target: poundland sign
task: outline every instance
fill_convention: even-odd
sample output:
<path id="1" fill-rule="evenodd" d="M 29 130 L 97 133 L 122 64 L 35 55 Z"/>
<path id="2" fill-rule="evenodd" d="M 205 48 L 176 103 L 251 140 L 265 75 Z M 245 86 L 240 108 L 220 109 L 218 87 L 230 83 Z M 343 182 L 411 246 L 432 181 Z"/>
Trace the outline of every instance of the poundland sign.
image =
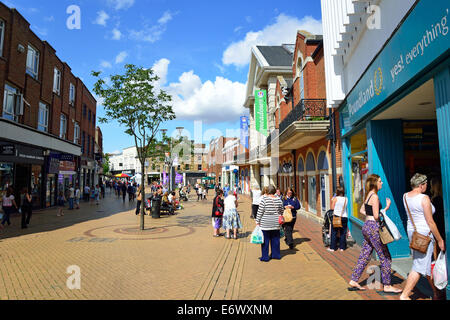
<path id="1" fill-rule="evenodd" d="M 264 136 L 268 136 L 268 129 L 267 106 L 267 94 L 266 90 L 256 90 L 255 93 L 255 113 L 254 111 L 256 126 L 255 124 L 256 131 L 261 132 Z"/>
<path id="2" fill-rule="evenodd" d="M 383 50 L 371 65 L 347 98 L 350 122 L 353 125 L 360 120 L 368 113 L 373 110 L 381 103 L 412 78 L 418 74 L 431 63 L 445 53 L 448 53 L 450 40 L 448 23 L 449 13 L 449 0 L 421 0 L 412 11 Z"/>

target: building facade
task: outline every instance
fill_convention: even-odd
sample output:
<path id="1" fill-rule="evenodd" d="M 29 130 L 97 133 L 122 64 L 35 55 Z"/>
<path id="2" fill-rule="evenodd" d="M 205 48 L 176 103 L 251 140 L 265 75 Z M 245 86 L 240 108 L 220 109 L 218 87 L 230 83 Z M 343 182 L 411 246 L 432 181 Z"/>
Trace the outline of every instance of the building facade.
<path id="1" fill-rule="evenodd" d="M 33 205 L 36 209 L 56 205 L 56 198 L 59 191 L 66 192 L 70 184 L 80 184 L 81 188 L 87 182 L 93 181 L 94 145 L 96 118 L 96 101 L 80 79 L 73 75 L 68 64 L 60 60 L 49 43 L 38 38 L 30 29 L 30 25 L 16 9 L 11 9 L 0 2 L 0 87 L 3 92 L 3 97 L 0 101 L 0 192 L 3 194 L 8 186 L 13 186 L 17 199 L 22 188 L 26 187 L 30 189 L 33 197 Z"/>
<path id="2" fill-rule="evenodd" d="M 378 1 L 376 7 L 369 7 L 369 1 L 322 0 L 322 8 L 327 86 L 327 100 L 330 107 L 338 108 L 340 115 L 340 130 L 342 137 L 342 158 L 345 187 L 350 206 L 348 210 L 353 237 L 361 242 L 363 219 L 359 212 L 364 196 L 364 181 L 369 174 L 378 174 L 384 183 L 379 195 L 382 205 L 386 205 L 385 199 L 390 198 L 392 202 L 388 215 L 398 226 L 404 238 L 388 245 L 393 258 L 410 257 L 409 243 L 406 231 L 407 214 L 403 205 L 403 194 L 410 190 L 410 178 L 417 172 L 442 179 L 446 236 L 450 237 L 450 132 L 448 124 L 450 120 L 450 61 L 448 15 L 448 0 L 433 0 Z M 339 7 L 346 10 L 335 10 Z"/>

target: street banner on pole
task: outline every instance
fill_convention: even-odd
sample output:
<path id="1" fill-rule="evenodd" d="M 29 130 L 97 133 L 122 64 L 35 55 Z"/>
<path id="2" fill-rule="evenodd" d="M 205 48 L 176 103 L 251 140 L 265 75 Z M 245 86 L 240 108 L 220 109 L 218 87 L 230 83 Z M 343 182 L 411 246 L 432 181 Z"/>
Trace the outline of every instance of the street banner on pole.
<path id="1" fill-rule="evenodd" d="M 240 142 L 242 146 L 247 149 L 249 148 L 249 120 L 247 116 L 243 116 L 241 117 L 240 126 L 241 131 L 240 134 Z"/>
<path id="2" fill-rule="evenodd" d="M 256 130 L 265 136 L 268 136 L 268 128 L 267 105 L 267 91 L 265 90 L 256 90 L 255 93 L 255 108 L 254 117 L 255 115 Z"/>

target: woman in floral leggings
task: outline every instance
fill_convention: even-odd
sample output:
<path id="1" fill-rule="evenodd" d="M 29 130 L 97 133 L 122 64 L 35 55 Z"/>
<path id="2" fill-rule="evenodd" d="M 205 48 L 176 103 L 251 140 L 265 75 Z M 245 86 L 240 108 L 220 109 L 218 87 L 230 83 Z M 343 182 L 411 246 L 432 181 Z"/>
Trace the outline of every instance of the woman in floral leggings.
<path id="1" fill-rule="evenodd" d="M 382 243 L 379 234 L 379 224 L 378 226 L 379 214 L 382 206 L 377 194 L 382 187 L 383 183 L 378 175 L 370 175 L 366 182 L 366 191 L 365 202 L 361 210 L 366 216 L 366 220 L 362 229 L 362 231 L 364 238 L 363 246 L 358 261 L 351 278 L 349 290 L 365 290 L 365 288 L 361 287 L 358 282 L 363 272 L 371 259 L 372 252 L 375 250 L 380 259 L 381 265 L 381 280 L 384 286 L 384 292 L 387 293 L 399 294 L 403 290 L 391 286 L 391 257 L 387 245 Z M 388 197 L 386 200 L 387 205 L 384 211 L 389 209 L 391 202 Z"/>

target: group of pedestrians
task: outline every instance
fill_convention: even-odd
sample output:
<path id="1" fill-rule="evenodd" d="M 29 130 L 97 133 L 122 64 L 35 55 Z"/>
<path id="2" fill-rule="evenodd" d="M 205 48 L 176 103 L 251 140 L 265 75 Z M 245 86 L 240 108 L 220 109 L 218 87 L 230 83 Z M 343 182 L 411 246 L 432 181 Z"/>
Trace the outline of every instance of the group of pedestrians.
<path id="1" fill-rule="evenodd" d="M 226 239 L 238 239 L 238 230 L 242 228 L 242 223 L 239 214 L 237 210 L 238 206 L 238 199 L 236 193 L 229 193 L 225 198 L 224 194 L 224 190 L 218 189 L 215 197 L 213 202 L 212 215 L 212 223 L 214 230 L 213 237 L 221 237 L 220 230 L 221 226 L 226 231 L 225 236 Z M 231 237 L 231 232 L 234 234 Z"/>
<path id="2" fill-rule="evenodd" d="M 366 216 L 362 231 L 364 240 L 359 258 L 351 276 L 349 290 L 366 290 L 358 282 L 369 262 L 373 251 L 377 252 L 381 265 L 381 280 L 384 292 L 390 294 L 400 294 L 399 300 L 410 300 L 411 293 L 421 276 L 426 277 L 432 287 L 434 295 L 432 299 L 440 299 L 444 293 L 435 287 L 431 277 L 431 261 L 436 258 L 436 250 L 445 252 L 445 242 L 442 225 L 439 229 L 433 216 L 437 212 L 437 220 L 443 215 L 443 208 L 438 206 L 442 203 L 442 188 L 439 179 L 433 179 L 432 190 L 433 195 L 432 199 L 426 194 L 428 183 L 427 176 L 417 173 L 410 179 L 411 190 L 403 195 L 403 206 L 408 217 L 407 232 L 410 243 L 414 241 L 413 237 L 415 232 L 423 236 L 428 237 L 430 241 L 424 253 L 420 252 L 411 245 L 413 264 L 403 290 L 391 285 L 392 259 L 387 245 L 381 241 L 379 224 L 383 214 L 386 216 L 392 201 L 387 197 L 386 206 L 383 210 L 378 194 L 382 187 L 383 183 L 382 179 L 376 174 L 369 176 L 366 182 L 364 204 L 361 208 L 361 213 Z M 440 213 L 435 209 L 439 207 Z M 433 205 L 432 200 L 437 206 Z"/>

